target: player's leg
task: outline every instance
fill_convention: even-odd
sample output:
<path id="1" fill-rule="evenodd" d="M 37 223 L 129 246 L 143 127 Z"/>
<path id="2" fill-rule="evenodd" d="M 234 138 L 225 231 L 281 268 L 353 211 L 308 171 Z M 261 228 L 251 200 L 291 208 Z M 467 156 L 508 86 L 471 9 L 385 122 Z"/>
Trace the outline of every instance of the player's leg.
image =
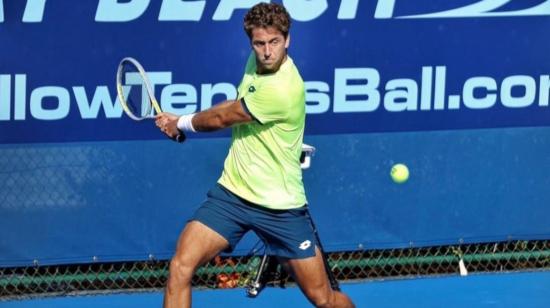
<path id="1" fill-rule="evenodd" d="M 299 208 L 287 210 L 273 210 L 256 207 L 253 215 L 254 224 L 252 228 L 266 244 L 268 254 L 278 256 L 279 260 L 283 266 L 294 278 L 309 301 L 317 307 L 354 307 L 350 299 L 343 294 L 332 290 L 324 265 L 322 254 L 318 248 L 318 241 L 313 224 L 306 206 Z"/>
<path id="2" fill-rule="evenodd" d="M 246 218 L 235 206 L 237 198 L 218 184 L 208 192 L 206 200 L 195 213 L 192 220 L 183 231 L 178 242 L 176 253 L 170 264 L 170 273 L 165 294 L 164 308 L 175 308 L 190 307 L 191 301 L 191 280 L 197 268 L 214 257 L 225 248 L 233 249 L 246 232 Z"/>
<path id="3" fill-rule="evenodd" d="M 315 256 L 301 259 L 292 259 L 280 258 L 280 261 L 286 270 L 288 270 L 297 283 L 304 294 L 312 304 L 318 307 L 336 307 L 340 308 L 355 307 L 350 298 L 341 292 L 332 290 L 327 276 L 321 252 L 316 246 L 315 251 Z"/>
<path id="4" fill-rule="evenodd" d="M 182 232 L 178 241 L 176 252 L 170 263 L 169 272 L 169 276 L 165 290 L 164 305 L 165 308 L 174 308 L 191 307 L 191 280 L 197 268 L 211 259 L 224 249 L 228 247 L 228 241 L 216 232 L 199 221 L 190 221 Z"/>

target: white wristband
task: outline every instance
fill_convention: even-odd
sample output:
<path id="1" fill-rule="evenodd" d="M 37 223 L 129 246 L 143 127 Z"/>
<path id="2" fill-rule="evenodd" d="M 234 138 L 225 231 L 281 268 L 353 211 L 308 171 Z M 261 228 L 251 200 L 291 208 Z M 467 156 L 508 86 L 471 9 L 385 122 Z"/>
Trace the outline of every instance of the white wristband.
<path id="1" fill-rule="evenodd" d="M 196 113 L 192 113 L 194 114 L 189 114 L 180 116 L 177 123 L 177 128 L 185 132 L 187 131 L 196 132 L 196 131 L 192 124 L 192 120 Z"/>

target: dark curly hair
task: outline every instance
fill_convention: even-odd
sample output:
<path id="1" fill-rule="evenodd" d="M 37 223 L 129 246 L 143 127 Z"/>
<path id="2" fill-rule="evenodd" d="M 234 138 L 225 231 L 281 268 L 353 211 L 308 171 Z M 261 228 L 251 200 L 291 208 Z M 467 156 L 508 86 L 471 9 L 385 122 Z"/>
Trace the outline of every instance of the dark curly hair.
<path id="1" fill-rule="evenodd" d="M 244 29 L 250 39 L 252 36 L 252 30 L 259 27 L 266 28 L 271 26 L 279 30 L 286 39 L 288 35 L 291 24 L 290 16 L 284 6 L 276 3 L 259 3 L 251 8 L 246 15 L 244 19 Z"/>

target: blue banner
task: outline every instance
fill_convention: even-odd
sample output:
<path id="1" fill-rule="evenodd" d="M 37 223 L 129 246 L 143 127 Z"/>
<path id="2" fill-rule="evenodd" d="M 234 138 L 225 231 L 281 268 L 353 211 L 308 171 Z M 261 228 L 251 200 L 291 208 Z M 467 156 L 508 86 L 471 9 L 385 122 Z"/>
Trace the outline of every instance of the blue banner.
<path id="1" fill-rule="evenodd" d="M 549 125 L 550 78 L 549 41 L 545 39 L 550 23 L 550 1 L 446 1 L 435 4 L 431 1 L 349 1 L 332 2 L 320 1 L 284 1 L 294 19 L 290 51 L 307 84 L 308 134 L 320 134 L 531 126 Z M 258 1 L 237 4 L 233 1 L 160 1 L 138 0 L 129 1 L 101 0 L 67 4 L 63 1 L 4 1 L 0 30 L 3 49 L 0 83 L 0 143 L 148 139 L 164 138 L 146 125 L 136 125 L 123 116 L 115 96 L 114 77 L 117 63 L 122 57 L 133 56 L 142 62 L 156 86 L 155 91 L 165 110 L 181 113 L 203 110 L 224 99 L 234 98 L 250 48 L 242 27 L 242 17 L 247 7 Z"/>

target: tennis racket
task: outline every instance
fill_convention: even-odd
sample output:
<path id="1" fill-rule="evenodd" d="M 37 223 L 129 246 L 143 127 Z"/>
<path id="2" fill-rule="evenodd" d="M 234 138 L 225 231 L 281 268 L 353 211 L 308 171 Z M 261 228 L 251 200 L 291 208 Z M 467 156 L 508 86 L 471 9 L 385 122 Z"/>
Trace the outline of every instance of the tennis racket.
<path id="1" fill-rule="evenodd" d="M 141 121 L 147 119 L 155 119 L 153 111 L 158 114 L 162 112 L 159 104 L 154 95 L 153 89 L 145 71 L 142 65 L 135 59 L 130 57 L 126 57 L 121 60 L 118 66 L 116 80 L 117 95 L 124 111 L 130 118 L 136 121 Z M 186 138 L 182 131 L 176 136 L 175 141 L 182 143 Z"/>
<path id="2" fill-rule="evenodd" d="M 268 255 L 264 250 L 264 254 L 255 272 L 255 276 L 246 283 L 245 288 L 247 297 L 256 298 L 267 285 L 279 285 L 280 287 L 284 287 L 289 277 L 282 267 L 279 263 L 276 257 Z M 320 240 L 317 229 L 314 223 L 308 208 L 306 204 L 306 215 L 314 232 L 315 237 L 324 265 L 325 269 L 331 288 L 335 291 L 340 291 L 340 285 L 333 272 L 328 261 L 328 259 Z M 251 258 L 256 257 L 256 250 L 254 247 L 250 254 Z"/>

